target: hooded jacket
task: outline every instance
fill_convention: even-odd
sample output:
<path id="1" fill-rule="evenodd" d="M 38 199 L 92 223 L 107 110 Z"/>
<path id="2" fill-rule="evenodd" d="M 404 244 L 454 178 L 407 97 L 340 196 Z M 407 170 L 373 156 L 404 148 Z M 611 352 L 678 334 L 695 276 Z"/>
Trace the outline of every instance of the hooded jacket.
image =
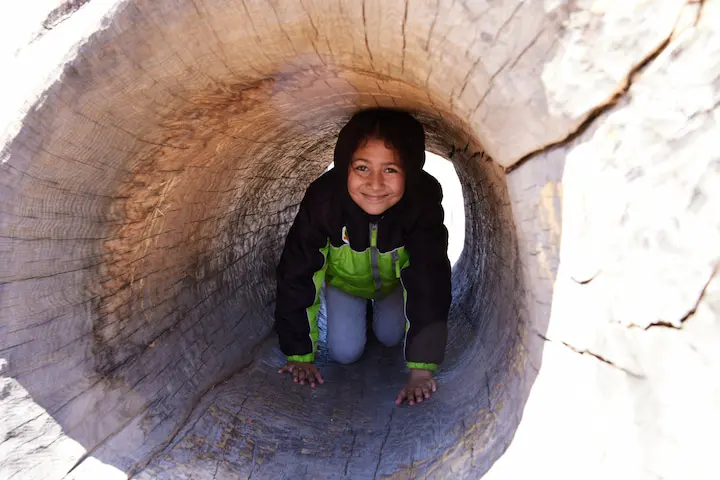
<path id="1" fill-rule="evenodd" d="M 435 370 L 443 360 L 447 336 L 447 320 L 451 299 L 451 269 L 447 254 L 448 233 L 443 223 L 442 192 L 439 182 L 422 170 L 425 159 L 424 132 L 421 124 L 404 112 L 377 109 L 358 113 L 340 132 L 334 155 L 335 166 L 308 187 L 288 236 L 277 270 L 277 293 L 275 325 L 281 349 L 289 361 L 310 362 L 314 360 L 319 336 L 317 318 L 320 305 L 320 290 L 324 282 L 359 298 L 382 298 L 399 285 L 403 290 L 406 330 L 404 352 L 408 368 Z M 347 187 L 348 168 L 353 153 L 361 141 L 371 135 L 377 135 L 389 142 L 401 154 L 406 174 L 405 193 L 400 201 L 381 215 L 369 215 L 351 200 Z"/>

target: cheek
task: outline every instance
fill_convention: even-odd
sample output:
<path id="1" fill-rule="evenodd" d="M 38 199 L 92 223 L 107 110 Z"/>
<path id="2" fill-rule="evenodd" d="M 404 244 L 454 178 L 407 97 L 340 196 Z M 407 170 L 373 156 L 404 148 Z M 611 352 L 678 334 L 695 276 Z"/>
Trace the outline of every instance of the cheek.
<path id="1" fill-rule="evenodd" d="M 348 190 L 352 192 L 356 190 L 362 184 L 362 180 L 359 176 L 352 173 L 351 172 L 348 176 Z"/>
<path id="2" fill-rule="evenodd" d="M 405 185 L 405 178 L 403 177 L 398 176 L 394 178 L 393 178 L 391 183 L 393 192 L 397 195 L 401 195 L 404 193 Z"/>

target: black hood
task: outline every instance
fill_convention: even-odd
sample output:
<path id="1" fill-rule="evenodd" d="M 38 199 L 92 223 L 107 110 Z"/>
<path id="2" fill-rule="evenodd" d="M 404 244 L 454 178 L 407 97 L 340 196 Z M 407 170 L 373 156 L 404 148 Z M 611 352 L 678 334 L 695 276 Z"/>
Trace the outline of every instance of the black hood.
<path id="1" fill-rule="evenodd" d="M 334 165 L 339 171 L 347 173 L 351 157 L 363 140 L 373 137 L 385 140 L 401 157 L 406 174 L 406 185 L 414 184 L 413 180 L 422 169 L 425 162 L 425 138 L 423 125 L 409 114 L 403 111 L 379 108 L 361 111 L 353 116 L 347 124 L 340 131 L 334 152 Z"/>
<path id="2" fill-rule="evenodd" d="M 334 174 L 341 198 L 350 211 L 368 216 L 351 198 L 347 189 L 347 182 L 349 163 L 355 151 L 366 138 L 379 138 L 385 140 L 400 156 L 406 176 L 405 194 L 399 203 L 380 216 L 369 216 L 371 221 L 377 221 L 378 218 L 392 212 L 400 212 L 408 197 L 414 193 L 425 162 L 425 138 L 423 125 L 408 113 L 398 110 L 377 108 L 365 110 L 356 113 L 340 131 L 334 152 Z"/>

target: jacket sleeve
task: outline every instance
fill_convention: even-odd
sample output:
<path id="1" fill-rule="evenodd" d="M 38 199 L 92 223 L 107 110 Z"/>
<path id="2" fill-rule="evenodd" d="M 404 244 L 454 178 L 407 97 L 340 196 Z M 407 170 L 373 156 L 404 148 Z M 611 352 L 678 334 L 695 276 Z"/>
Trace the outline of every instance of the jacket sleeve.
<path id="1" fill-rule="evenodd" d="M 401 271 L 401 278 L 405 296 L 406 328 L 405 351 L 405 359 L 409 368 L 433 370 L 443 361 L 447 338 L 447 323 L 451 300 L 451 266 L 447 256 L 448 234 L 443 222 L 444 214 L 441 203 L 442 195 L 441 190 L 438 198 L 425 208 L 406 238 L 406 247 L 409 257 L 409 265 Z"/>
<path id="2" fill-rule="evenodd" d="M 278 335 L 280 348 L 289 361 L 312 362 L 317 349 L 318 333 L 317 315 L 320 307 L 320 292 L 324 279 L 329 241 L 313 217 L 317 215 L 317 205 L 311 205 L 309 189 L 302 202 L 293 224 L 289 231 L 277 270 L 277 290 L 275 316 L 275 330 Z"/>

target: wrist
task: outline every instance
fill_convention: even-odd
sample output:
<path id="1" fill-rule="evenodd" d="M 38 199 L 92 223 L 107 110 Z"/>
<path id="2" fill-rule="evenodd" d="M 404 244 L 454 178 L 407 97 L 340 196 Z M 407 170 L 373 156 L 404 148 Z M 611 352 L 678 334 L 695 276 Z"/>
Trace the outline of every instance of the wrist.
<path id="1" fill-rule="evenodd" d="M 410 378 L 413 379 L 427 379 L 432 378 L 433 374 L 433 370 L 419 369 L 412 369 L 410 372 Z"/>

